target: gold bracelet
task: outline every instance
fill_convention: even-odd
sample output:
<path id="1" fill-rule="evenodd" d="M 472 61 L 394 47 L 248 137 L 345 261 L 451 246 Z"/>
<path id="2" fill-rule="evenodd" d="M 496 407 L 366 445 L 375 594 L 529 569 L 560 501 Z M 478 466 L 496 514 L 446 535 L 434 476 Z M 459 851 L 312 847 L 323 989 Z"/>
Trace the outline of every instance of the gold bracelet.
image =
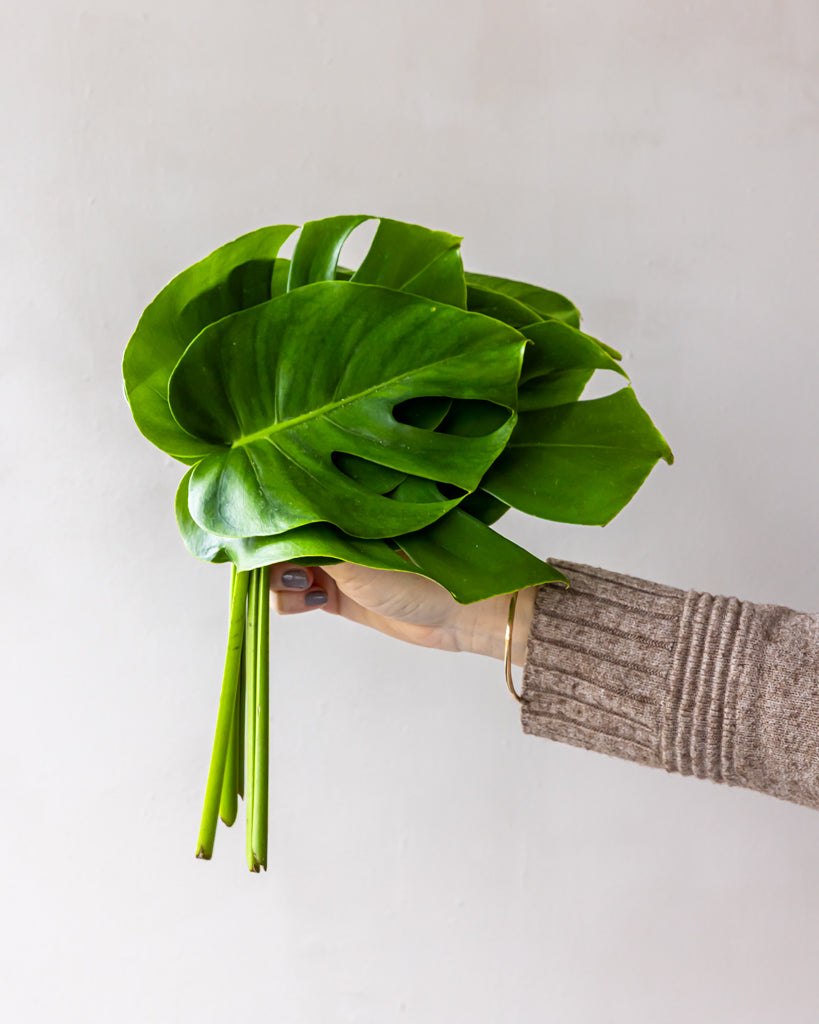
<path id="1" fill-rule="evenodd" d="M 522 698 L 517 692 L 514 686 L 511 669 L 512 639 L 514 620 L 518 592 L 514 592 L 510 597 L 508 621 L 507 622 L 505 637 L 504 667 L 507 687 L 510 693 L 518 703 L 522 703 Z"/>

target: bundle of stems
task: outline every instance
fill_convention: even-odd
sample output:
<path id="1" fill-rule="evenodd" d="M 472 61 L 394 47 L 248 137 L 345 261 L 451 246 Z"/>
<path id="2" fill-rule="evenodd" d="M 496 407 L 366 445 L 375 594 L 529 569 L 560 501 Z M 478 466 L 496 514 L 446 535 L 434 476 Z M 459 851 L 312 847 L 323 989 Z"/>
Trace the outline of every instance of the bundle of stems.
<path id="1" fill-rule="evenodd" d="M 269 755 L 269 566 L 238 572 L 234 565 L 231 576 L 230 620 L 222 687 L 196 853 L 199 859 L 210 859 L 213 851 L 218 818 L 231 827 L 237 818 L 238 798 L 244 798 L 246 806 L 246 853 L 248 868 L 254 873 L 267 866 Z"/>

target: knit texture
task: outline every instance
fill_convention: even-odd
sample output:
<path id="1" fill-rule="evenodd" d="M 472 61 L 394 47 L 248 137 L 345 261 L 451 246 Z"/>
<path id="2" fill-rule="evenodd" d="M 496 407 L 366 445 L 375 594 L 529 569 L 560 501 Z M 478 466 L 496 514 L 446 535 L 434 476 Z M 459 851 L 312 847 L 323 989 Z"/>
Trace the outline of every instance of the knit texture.
<path id="1" fill-rule="evenodd" d="M 819 615 L 682 590 L 586 566 L 554 561 L 570 580 L 570 590 L 550 584 L 538 589 L 523 678 L 522 724 L 525 732 L 683 774 L 748 788 L 819 809 Z"/>

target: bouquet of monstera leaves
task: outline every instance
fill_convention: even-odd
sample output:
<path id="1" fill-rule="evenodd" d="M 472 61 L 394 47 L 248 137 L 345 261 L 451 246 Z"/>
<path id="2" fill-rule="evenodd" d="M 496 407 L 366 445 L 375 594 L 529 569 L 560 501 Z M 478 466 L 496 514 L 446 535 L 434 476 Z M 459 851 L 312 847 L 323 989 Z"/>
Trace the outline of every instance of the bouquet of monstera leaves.
<path id="1" fill-rule="evenodd" d="M 628 385 L 617 351 L 581 331 L 579 311 L 565 296 L 533 285 L 464 271 L 456 235 L 381 218 L 366 255 L 355 271 L 338 265 L 343 244 L 365 216 L 337 216 L 304 224 L 288 261 L 277 254 L 296 226 L 267 226 L 229 243 L 175 277 L 145 310 L 124 354 L 125 391 L 139 429 L 152 443 L 187 467 L 175 499 L 178 526 L 189 552 L 205 561 L 233 563 L 227 656 L 196 856 L 210 858 L 219 815 L 230 826 L 236 819 L 239 796 L 247 803 L 247 866 L 257 872 L 267 861 L 269 674 L 269 565 L 278 561 L 320 565 L 340 560 L 427 576 L 464 604 L 563 578 L 558 571 L 491 528 L 510 506 L 551 521 L 604 525 L 629 501 L 660 457 L 671 463 L 671 451 Z M 609 370 L 624 377 L 624 387 L 603 398 L 578 400 L 595 370 Z"/>

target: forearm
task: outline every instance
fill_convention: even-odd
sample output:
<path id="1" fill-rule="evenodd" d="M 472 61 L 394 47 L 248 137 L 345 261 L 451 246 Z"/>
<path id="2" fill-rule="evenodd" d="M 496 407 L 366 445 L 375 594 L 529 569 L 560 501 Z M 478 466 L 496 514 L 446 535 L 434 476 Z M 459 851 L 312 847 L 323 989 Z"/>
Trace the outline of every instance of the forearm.
<path id="1" fill-rule="evenodd" d="M 569 591 L 544 585 L 535 593 L 524 668 L 522 719 L 525 732 L 681 773 L 753 789 L 819 809 L 819 616 L 671 588 L 585 566 L 557 563 L 572 582 Z"/>

